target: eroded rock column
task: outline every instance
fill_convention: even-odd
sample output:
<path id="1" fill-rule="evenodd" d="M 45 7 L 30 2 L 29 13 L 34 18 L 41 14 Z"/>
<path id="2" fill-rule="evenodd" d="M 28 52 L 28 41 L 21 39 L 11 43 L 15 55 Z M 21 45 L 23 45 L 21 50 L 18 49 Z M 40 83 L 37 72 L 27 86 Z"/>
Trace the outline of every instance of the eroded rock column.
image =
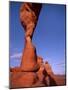
<path id="1" fill-rule="evenodd" d="M 32 43 L 32 37 L 37 23 L 39 15 L 42 5 L 41 4 L 29 3 L 24 3 L 21 5 L 20 12 L 20 20 L 25 32 L 25 42 L 24 49 L 22 57 L 21 65 L 21 69 L 23 72 L 24 74 L 25 72 L 25 76 L 22 76 L 23 80 L 23 84 L 25 81 L 25 87 L 29 87 L 35 83 L 37 79 L 37 76 L 35 72 L 39 70 L 40 67 L 39 66 L 37 62 L 37 58 L 36 49 L 34 45 Z"/>

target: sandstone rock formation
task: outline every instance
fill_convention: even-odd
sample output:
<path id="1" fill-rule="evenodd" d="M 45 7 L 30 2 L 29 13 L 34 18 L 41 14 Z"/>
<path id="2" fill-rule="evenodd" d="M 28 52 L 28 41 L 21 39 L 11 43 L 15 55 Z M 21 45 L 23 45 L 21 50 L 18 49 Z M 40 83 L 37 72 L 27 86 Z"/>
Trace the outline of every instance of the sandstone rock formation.
<path id="1" fill-rule="evenodd" d="M 35 28 L 36 27 L 39 16 L 42 6 L 42 4 L 28 3 L 24 3 L 21 5 L 20 12 L 20 18 L 21 24 L 24 29 L 25 33 L 25 41 L 24 50 L 22 55 L 21 64 L 19 68 L 16 68 L 10 69 L 12 74 L 11 74 L 12 76 L 11 81 L 10 83 L 12 88 L 23 87 L 31 87 L 37 83 L 38 79 L 39 81 L 38 76 L 36 72 L 39 70 L 40 66 L 38 63 L 37 58 L 36 48 L 35 47 L 32 43 L 32 38 Z"/>
<path id="2" fill-rule="evenodd" d="M 23 77 L 20 78 L 21 83 L 22 81 L 22 86 L 25 87 L 30 87 L 35 83 L 39 80 L 38 79 L 37 76 L 36 71 L 38 71 L 40 67 L 37 61 L 37 55 L 35 46 L 32 44 L 32 39 L 33 33 L 35 29 L 38 19 L 40 11 L 42 7 L 42 4 L 28 3 L 24 3 L 21 5 L 20 12 L 20 20 L 25 32 L 25 42 L 24 49 L 22 57 L 22 59 L 20 67 L 23 73 L 24 73 L 26 74 L 21 76 Z"/>
<path id="3" fill-rule="evenodd" d="M 37 71 L 39 68 L 39 66 L 37 62 L 37 58 L 36 49 L 34 45 L 32 43 L 32 39 L 33 33 L 35 29 L 38 19 L 39 15 L 42 5 L 42 4 L 28 3 L 24 3 L 21 5 L 20 14 L 20 19 L 21 23 L 24 28 L 25 34 L 25 42 L 24 49 L 22 57 L 21 67 L 22 71 Z"/>
<path id="4" fill-rule="evenodd" d="M 24 29 L 25 33 L 25 39 L 24 50 L 22 54 L 21 64 L 20 67 L 10 68 L 10 88 L 14 88 L 29 87 L 44 86 L 49 86 L 56 85 L 55 79 L 54 78 L 54 74 L 50 65 L 46 60 L 45 64 L 43 61 L 43 57 L 42 59 L 41 57 L 37 55 L 35 46 L 32 43 L 32 39 L 35 28 L 36 27 L 39 16 L 42 6 L 42 4 L 28 3 L 24 3 L 21 5 L 20 12 L 20 18 L 21 24 Z"/>

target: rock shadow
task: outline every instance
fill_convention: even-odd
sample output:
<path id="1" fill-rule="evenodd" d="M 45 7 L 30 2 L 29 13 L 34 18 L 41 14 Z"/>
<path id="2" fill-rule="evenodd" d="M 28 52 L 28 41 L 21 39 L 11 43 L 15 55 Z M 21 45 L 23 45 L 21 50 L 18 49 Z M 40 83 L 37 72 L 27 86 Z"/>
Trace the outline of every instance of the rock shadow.
<path id="1" fill-rule="evenodd" d="M 54 74 L 48 74 L 46 70 L 45 69 L 43 73 L 45 76 L 44 80 L 43 78 L 43 83 L 47 86 L 57 86 L 57 84 L 54 78 Z M 47 77 L 47 81 L 46 79 Z"/>

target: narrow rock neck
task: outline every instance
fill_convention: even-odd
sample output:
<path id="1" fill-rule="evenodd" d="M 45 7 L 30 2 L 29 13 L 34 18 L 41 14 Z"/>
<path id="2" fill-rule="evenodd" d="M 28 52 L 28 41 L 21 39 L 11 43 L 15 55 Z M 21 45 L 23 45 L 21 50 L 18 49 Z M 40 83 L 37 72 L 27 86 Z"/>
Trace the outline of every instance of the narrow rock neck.
<path id="1" fill-rule="evenodd" d="M 30 36 L 26 36 L 28 37 L 25 37 L 25 43 L 29 42 L 30 44 L 32 42 L 32 38 Z"/>

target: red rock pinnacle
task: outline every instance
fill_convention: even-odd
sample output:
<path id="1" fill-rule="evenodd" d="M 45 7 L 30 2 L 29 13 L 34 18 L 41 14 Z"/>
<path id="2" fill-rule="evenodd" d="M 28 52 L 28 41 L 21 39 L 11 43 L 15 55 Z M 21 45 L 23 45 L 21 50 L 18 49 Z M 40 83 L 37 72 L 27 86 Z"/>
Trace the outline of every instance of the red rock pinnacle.
<path id="1" fill-rule="evenodd" d="M 33 33 L 35 29 L 38 19 L 39 15 L 42 5 L 41 4 L 29 3 L 23 3 L 20 9 L 20 19 L 21 23 L 24 28 L 25 34 L 25 44 L 23 53 L 22 58 L 21 67 L 22 71 L 35 71 L 39 69 L 39 65 L 37 63 L 37 58 L 36 49 L 34 45 L 32 43 L 32 39 Z"/>

